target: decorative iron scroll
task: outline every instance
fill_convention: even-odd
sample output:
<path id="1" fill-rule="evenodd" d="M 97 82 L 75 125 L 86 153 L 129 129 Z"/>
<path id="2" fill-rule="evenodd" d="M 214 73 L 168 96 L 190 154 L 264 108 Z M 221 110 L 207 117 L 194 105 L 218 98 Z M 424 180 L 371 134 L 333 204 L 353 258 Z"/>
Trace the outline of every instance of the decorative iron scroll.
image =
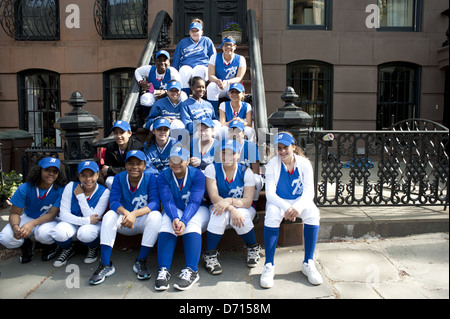
<path id="1" fill-rule="evenodd" d="M 59 41 L 60 33 L 59 1 L 55 0 L 42 0 L 38 1 L 26 0 L 0 0 L 0 24 L 8 36 L 16 40 L 27 41 Z"/>
<path id="2" fill-rule="evenodd" d="M 320 206 L 374 205 L 401 205 L 405 206 L 414 205 L 448 205 L 449 165 L 448 149 L 449 145 L 449 130 L 441 130 L 371 131 L 313 131 L 312 135 L 316 145 L 315 164 L 316 203 Z"/>

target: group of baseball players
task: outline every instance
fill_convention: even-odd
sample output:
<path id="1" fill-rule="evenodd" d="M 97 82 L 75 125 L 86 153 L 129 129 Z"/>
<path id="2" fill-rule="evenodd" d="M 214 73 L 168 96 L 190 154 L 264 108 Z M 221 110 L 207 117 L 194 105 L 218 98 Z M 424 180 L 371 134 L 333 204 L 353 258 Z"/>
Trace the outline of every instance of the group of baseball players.
<path id="1" fill-rule="evenodd" d="M 174 54 L 172 67 L 168 51 L 158 51 L 154 65 L 137 68 L 135 76 L 143 90 L 140 101 L 143 108 L 148 108 L 145 126 L 150 132 L 148 140 L 143 144 L 133 135 L 129 123 L 117 120 L 111 129 L 115 140 L 107 144 L 101 166 L 94 161 L 79 162 L 77 180 L 67 183 L 59 159 L 51 157 L 41 159 L 12 197 L 9 222 L 0 233 L 0 243 L 9 249 L 21 248 L 20 262 L 27 263 L 33 258 L 34 239 L 42 244 L 42 260 L 56 259 L 52 266 L 61 267 L 75 254 L 74 241 L 78 241 L 88 247 L 84 262 L 89 264 L 99 260 L 99 265 L 88 281 L 97 286 L 116 271 L 111 258 L 117 233 L 129 236 L 141 234 L 142 238 L 139 254 L 132 267 L 139 280 L 149 279 L 151 275 L 146 263 L 153 247 L 157 244 L 158 272 L 155 279 L 155 290 L 161 291 L 169 289 L 171 278 L 171 265 L 178 239 L 182 237 L 185 259 L 185 264 L 173 286 L 179 290 L 188 290 L 200 279 L 198 266 L 201 258 L 208 273 L 215 275 L 223 273 L 217 248 L 226 228 L 233 228 L 247 246 L 247 267 L 254 268 L 259 264 L 261 246 L 256 239 L 253 222 L 256 214 L 255 203 L 259 198 L 263 183 L 252 121 L 252 106 L 242 101 L 245 91 L 241 82 L 246 70 L 245 58 L 234 53 L 237 44 L 233 38 L 224 38 L 221 46 L 223 53 L 217 54 L 211 40 L 203 34 L 203 23 L 195 18 L 190 25 L 190 36 L 179 42 Z M 302 264 L 302 271 L 313 285 L 322 284 L 322 278 L 315 265 L 313 257 L 318 234 L 320 215 L 314 201 L 314 182 L 312 166 L 291 134 L 285 131 L 275 135 L 273 145 L 276 155 L 267 163 L 264 176 L 265 182 L 266 209 L 264 219 L 264 237 L 265 261 L 260 279 L 261 288 L 269 288 L 274 285 L 275 267 L 274 260 L 280 225 L 283 219 L 292 220 L 300 217 L 304 224 L 305 255 Z M 218 104 L 221 97 L 229 97 L 229 101 Z"/>

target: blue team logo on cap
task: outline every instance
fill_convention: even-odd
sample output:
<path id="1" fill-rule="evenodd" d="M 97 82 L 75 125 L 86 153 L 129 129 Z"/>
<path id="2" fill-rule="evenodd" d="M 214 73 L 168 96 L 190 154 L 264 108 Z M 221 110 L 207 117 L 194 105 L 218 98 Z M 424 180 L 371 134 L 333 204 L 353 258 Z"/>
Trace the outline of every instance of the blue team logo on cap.
<path id="1" fill-rule="evenodd" d="M 181 91 L 182 87 L 181 88 L 181 83 L 177 81 L 172 81 L 168 83 L 166 87 L 167 91 L 171 91 L 170 90 L 175 88 L 176 89 L 179 91 Z"/>
<path id="2" fill-rule="evenodd" d="M 60 169 L 60 165 L 61 163 L 59 159 L 52 157 L 47 157 L 42 159 L 38 162 L 38 164 L 39 166 L 44 169 L 51 167 L 56 167 L 59 171 Z"/>
<path id="3" fill-rule="evenodd" d="M 241 144 L 237 141 L 233 139 L 229 139 L 227 140 L 223 140 L 222 143 L 222 150 L 229 149 L 233 151 L 234 153 L 238 153 L 239 152 L 241 148 Z"/>
<path id="4" fill-rule="evenodd" d="M 190 24 L 190 30 L 195 29 L 202 30 L 202 26 L 201 24 L 197 22 L 194 22 Z"/>
<path id="5" fill-rule="evenodd" d="M 113 129 L 116 128 L 116 127 L 121 129 L 126 132 L 127 131 L 131 131 L 131 128 L 129 124 L 125 121 L 123 121 L 119 120 L 119 121 L 114 122 L 113 126 L 111 130 L 115 130 Z"/>
<path id="6" fill-rule="evenodd" d="M 156 58 L 157 58 L 162 55 L 166 57 L 168 58 L 166 59 L 170 59 L 170 55 L 167 51 L 163 50 L 161 50 L 156 53 Z"/>
<path id="7" fill-rule="evenodd" d="M 137 150 L 133 150 L 128 152 L 127 153 L 126 158 L 126 162 L 129 158 L 134 157 L 135 157 L 142 161 L 145 161 L 146 157 L 144 153 L 141 151 Z"/>
<path id="8" fill-rule="evenodd" d="M 244 86 L 240 83 L 234 83 L 232 84 L 231 84 L 228 91 L 232 90 L 232 89 L 236 90 L 240 92 L 245 92 L 245 90 Z"/>
<path id="9" fill-rule="evenodd" d="M 96 162 L 92 161 L 84 161 L 78 164 L 78 174 L 81 174 L 82 171 L 86 169 L 90 169 L 91 170 L 95 173 L 97 173 L 99 170 L 98 164 Z"/>
<path id="10" fill-rule="evenodd" d="M 282 143 L 283 145 L 288 146 L 292 144 L 296 145 L 295 144 L 295 139 L 290 135 L 285 133 L 281 133 L 276 136 L 276 141 L 275 139 L 274 144 Z"/>
<path id="11" fill-rule="evenodd" d="M 153 129 L 155 129 L 155 130 L 161 127 L 166 127 L 170 129 L 170 124 L 168 120 L 164 118 L 158 118 L 153 124 Z"/>
<path id="12" fill-rule="evenodd" d="M 244 131 L 245 127 L 243 123 L 242 122 L 238 120 L 236 120 L 232 121 L 229 125 L 229 128 L 238 128 L 242 131 Z"/>
<path id="13" fill-rule="evenodd" d="M 170 157 L 178 157 L 182 159 L 183 161 L 187 161 L 187 160 L 189 157 L 188 151 L 182 146 L 175 144 L 172 148 L 170 153 Z"/>

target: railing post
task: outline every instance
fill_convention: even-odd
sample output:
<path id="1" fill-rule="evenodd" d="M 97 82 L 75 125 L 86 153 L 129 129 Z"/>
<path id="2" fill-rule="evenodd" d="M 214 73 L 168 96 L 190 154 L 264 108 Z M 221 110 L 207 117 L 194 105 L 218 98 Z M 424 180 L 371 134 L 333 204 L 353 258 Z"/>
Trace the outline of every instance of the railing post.
<path id="1" fill-rule="evenodd" d="M 94 160 L 95 151 L 93 144 L 94 139 L 98 134 L 98 128 L 102 126 L 102 122 L 99 118 L 84 110 L 82 108 L 87 102 L 82 96 L 80 92 L 76 91 L 72 95 L 68 102 L 73 108 L 69 113 L 62 117 L 55 123 L 54 127 L 61 131 L 61 136 L 63 140 L 64 150 L 64 158 L 63 163 L 65 164 L 67 177 L 69 180 L 73 180 L 76 176 L 77 172 L 77 167 L 79 163 L 85 160 Z"/>

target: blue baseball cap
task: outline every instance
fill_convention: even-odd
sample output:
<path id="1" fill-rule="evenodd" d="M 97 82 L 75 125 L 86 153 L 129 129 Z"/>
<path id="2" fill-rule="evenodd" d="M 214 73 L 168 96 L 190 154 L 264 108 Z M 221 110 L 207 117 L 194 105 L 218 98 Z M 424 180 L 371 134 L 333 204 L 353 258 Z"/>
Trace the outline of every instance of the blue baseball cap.
<path id="1" fill-rule="evenodd" d="M 178 90 L 179 91 L 181 91 L 182 87 L 181 88 L 181 83 L 177 81 L 172 81 L 168 83 L 166 87 L 166 90 L 169 91 L 174 88 Z"/>
<path id="2" fill-rule="evenodd" d="M 157 58 L 162 55 L 163 55 L 169 59 L 170 59 L 170 55 L 167 51 L 163 50 L 161 50 L 156 53 L 156 58 Z"/>
<path id="3" fill-rule="evenodd" d="M 98 164 L 94 161 L 84 161 L 78 164 L 78 174 L 82 174 L 80 173 L 85 169 L 89 169 L 93 171 L 95 173 L 97 173 L 99 170 Z"/>
<path id="4" fill-rule="evenodd" d="M 202 119 L 201 119 L 200 123 L 206 125 L 208 127 L 214 127 L 214 123 L 212 119 L 210 118 L 204 118 Z"/>
<path id="5" fill-rule="evenodd" d="M 60 160 L 54 157 L 45 157 L 38 162 L 38 164 L 41 168 L 45 169 L 49 167 L 56 167 L 60 172 L 60 167 L 61 163 Z"/>
<path id="6" fill-rule="evenodd" d="M 244 131 L 245 127 L 243 122 L 238 120 L 234 120 L 229 123 L 229 128 L 238 128 L 242 131 Z"/>
<path id="7" fill-rule="evenodd" d="M 221 150 L 230 149 L 235 153 L 238 153 L 241 149 L 241 144 L 237 141 L 233 139 L 225 139 L 222 141 L 222 145 Z"/>
<path id="8" fill-rule="evenodd" d="M 186 160 L 190 157 L 189 154 L 188 150 L 180 144 L 176 144 L 172 146 L 170 153 L 170 158 L 173 157 L 178 157 L 182 159 L 184 161 L 188 161 Z"/>
<path id="9" fill-rule="evenodd" d="M 203 28 L 201 24 L 197 22 L 192 22 L 194 23 L 191 23 L 189 28 L 190 30 L 196 28 L 194 29 L 202 30 Z"/>
<path id="10" fill-rule="evenodd" d="M 245 90 L 244 86 L 240 83 L 234 83 L 232 84 L 231 84 L 228 90 L 229 91 L 233 89 L 234 89 L 240 92 L 245 92 Z"/>
<path id="11" fill-rule="evenodd" d="M 113 126 L 112 127 L 111 131 L 115 129 L 113 128 L 117 128 L 116 127 L 121 129 L 126 132 L 127 131 L 131 131 L 131 128 L 128 122 L 119 120 L 119 121 L 114 122 Z"/>
<path id="12" fill-rule="evenodd" d="M 153 125 L 153 129 L 155 129 L 155 130 L 161 127 L 166 127 L 170 129 L 170 124 L 168 120 L 164 118 L 158 118 L 158 119 L 154 121 Z"/>
<path id="13" fill-rule="evenodd" d="M 127 153 L 125 161 L 132 157 L 135 157 L 142 161 L 145 161 L 146 157 L 145 155 L 142 151 L 138 150 L 134 150 L 127 152 Z"/>
<path id="14" fill-rule="evenodd" d="M 275 137 L 274 144 L 275 145 L 281 143 L 285 145 L 286 146 L 288 146 L 292 144 L 295 145 L 295 140 L 290 134 L 284 133 L 280 133 Z"/>
<path id="15" fill-rule="evenodd" d="M 225 43 L 230 42 L 234 44 L 236 44 L 236 41 L 232 39 L 228 38 L 224 38 L 223 37 L 222 42 L 219 46 L 220 49 Z"/>

